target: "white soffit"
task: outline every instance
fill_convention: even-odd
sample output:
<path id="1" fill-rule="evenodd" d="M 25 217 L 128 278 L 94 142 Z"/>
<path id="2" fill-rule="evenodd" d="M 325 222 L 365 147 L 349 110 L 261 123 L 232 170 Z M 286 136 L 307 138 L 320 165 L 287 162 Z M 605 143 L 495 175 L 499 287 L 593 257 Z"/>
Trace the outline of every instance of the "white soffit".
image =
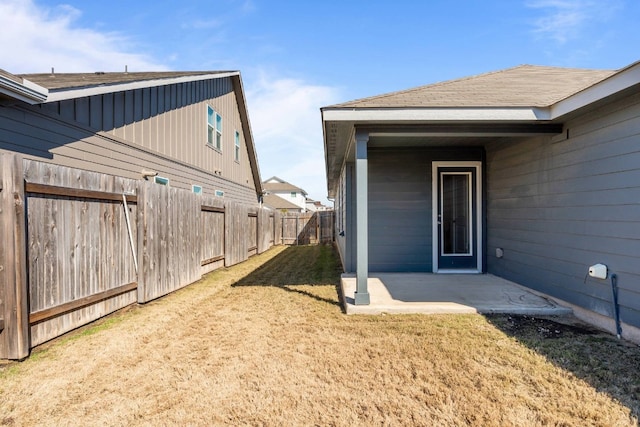
<path id="1" fill-rule="evenodd" d="M 223 78 L 227 77 L 238 76 L 239 72 L 194 75 L 170 78 L 135 81 L 133 82 L 119 83 L 100 86 L 95 86 L 84 88 L 78 88 L 64 89 L 54 92 L 50 92 L 45 102 L 52 102 L 104 94 L 160 86 L 197 81 Z"/>
<path id="2" fill-rule="evenodd" d="M 362 122 L 395 122 L 402 121 L 407 122 L 438 121 L 526 121 L 549 120 L 550 116 L 548 109 L 544 108 L 421 108 L 417 109 L 329 109 L 323 110 L 323 118 L 325 122 L 332 121 Z"/>
<path id="3" fill-rule="evenodd" d="M 583 107 L 631 87 L 640 83 L 640 62 L 637 62 L 606 79 L 561 101 L 558 102 L 550 107 L 550 115 L 552 119 L 555 119 Z"/>

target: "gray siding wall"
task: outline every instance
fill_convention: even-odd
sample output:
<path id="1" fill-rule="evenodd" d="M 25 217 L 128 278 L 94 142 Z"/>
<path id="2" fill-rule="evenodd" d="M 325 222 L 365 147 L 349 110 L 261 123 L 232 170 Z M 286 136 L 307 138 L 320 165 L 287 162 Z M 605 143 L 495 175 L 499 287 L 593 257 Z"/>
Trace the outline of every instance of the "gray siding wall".
<path id="1" fill-rule="evenodd" d="M 369 221 L 369 268 L 371 272 L 432 272 L 432 162 L 448 160 L 482 160 L 483 152 L 480 148 L 461 148 L 455 149 L 415 149 L 370 149 L 368 153 Z"/>
<path id="2" fill-rule="evenodd" d="M 390 271 L 432 271 L 431 255 L 431 159 L 424 153 L 417 154 L 414 150 L 395 151 L 391 150 L 370 150 L 368 154 L 369 188 L 369 268 L 371 272 Z"/>
<path id="3" fill-rule="evenodd" d="M 252 178 L 243 182 L 237 182 L 225 176 L 219 176 L 209 171 L 151 150 L 107 133 L 99 132 L 79 123 L 66 120 L 56 114 L 31 107 L 16 105 L 0 105 L 0 151 L 11 151 L 23 154 L 26 158 L 134 179 L 141 179 L 141 169 L 158 171 L 161 176 L 169 178 L 171 187 L 190 189 L 193 184 L 202 186 L 206 195 L 213 195 L 216 189 L 225 191 L 225 198 L 245 203 L 257 203 L 257 197 Z"/>
<path id="4" fill-rule="evenodd" d="M 487 149 L 487 177 L 488 271 L 609 317 L 613 312 L 610 280 L 585 279 L 590 264 L 605 263 L 618 278 L 621 321 L 640 327 L 640 94 L 567 122 L 563 137 L 539 138 L 488 144 Z M 504 248 L 504 258 L 497 259 L 494 252 L 497 247 Z"/>
<path id="5" fill-rule="evenodd" d="M 346 235 L 348 227 L 347 222 L 347 201 L 348 199 L 347 184 L 350 180 L 350 176 L 351 164 L 347 164 L 343 168 L 338 182 L 338 186 L 334 203 L 335 217 L 334 215 L 335 224 L 335 228 L 334 232 L 335 240 L 342 263 L 343 267 L 345 271 L 351 271 L 351 263 L 347 264 L 346 253 L 347 236 Z"/>

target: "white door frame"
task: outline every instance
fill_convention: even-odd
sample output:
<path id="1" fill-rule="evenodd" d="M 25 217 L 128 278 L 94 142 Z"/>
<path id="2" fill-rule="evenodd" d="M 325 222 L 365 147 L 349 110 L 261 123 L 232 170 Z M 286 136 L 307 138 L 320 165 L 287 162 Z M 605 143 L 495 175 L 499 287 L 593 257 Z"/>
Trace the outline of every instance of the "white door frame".
<path id="1" fill-rule="evenodd" d="M 432 266 L 433 273 L 482 273 L 483 249 L 482 218 L 483 207 L 482 188 L 482 162 L 478 161 L 432 161 Z M 441 167 L 462 167 L 475 168 L 476 178 L 476 210 L 475 214 L 476 218 L 476 232 L 477 234 L 475 252 L 477 255 L 477 262 L 476 269 L 439 269 L 438 266 L 439 243 L 438 238 L 438 207 L 439 203 L 438 198 L 439 191 L 438 186 L 438 169 Z"/>

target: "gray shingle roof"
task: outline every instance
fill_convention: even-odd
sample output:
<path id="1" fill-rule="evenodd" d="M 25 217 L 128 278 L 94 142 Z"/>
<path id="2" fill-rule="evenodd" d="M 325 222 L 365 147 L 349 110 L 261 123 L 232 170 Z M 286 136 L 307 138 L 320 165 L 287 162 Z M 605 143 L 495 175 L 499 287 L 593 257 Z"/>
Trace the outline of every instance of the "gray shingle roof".
<path id="1" fill-rule="evenodd" d="M 105 86 L 124 83 L 191 76 L 219 74 L 231 72 L 229 71 L 182 71 L 178 72 L 130 72 L 126 73 L 122 72 L 72 73 L 64 73 L 22 74 L 17 77 L 24 78 L 44 87 L 51 90 L 77 88 L 85 88 L 97 86 Z"/>
<path id="2" fill-rule="evenodd" d="M 614 74 L 614 70 L 594 70 L 525 65 L 459 79 L 447 81 L 361 99 L 330 106 L 324 108 L 379 108 L 444 107 L 547 107 L 596 83 Z"/>

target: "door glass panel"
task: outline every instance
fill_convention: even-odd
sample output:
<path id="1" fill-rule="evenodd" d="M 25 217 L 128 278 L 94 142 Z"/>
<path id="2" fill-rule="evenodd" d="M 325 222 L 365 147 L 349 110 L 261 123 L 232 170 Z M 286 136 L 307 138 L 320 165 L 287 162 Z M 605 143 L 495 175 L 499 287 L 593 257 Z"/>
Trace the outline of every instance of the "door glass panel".
<path id="1" fill-rule="evenodd" d="M 468 173 L 443 173 L 441 178 L 442 192 L 442 212 L 441 216 L 442 226 L 442 255 L 470 255 L 471 244 L 470 201 L 470 181 L 471 175 Z"/>

